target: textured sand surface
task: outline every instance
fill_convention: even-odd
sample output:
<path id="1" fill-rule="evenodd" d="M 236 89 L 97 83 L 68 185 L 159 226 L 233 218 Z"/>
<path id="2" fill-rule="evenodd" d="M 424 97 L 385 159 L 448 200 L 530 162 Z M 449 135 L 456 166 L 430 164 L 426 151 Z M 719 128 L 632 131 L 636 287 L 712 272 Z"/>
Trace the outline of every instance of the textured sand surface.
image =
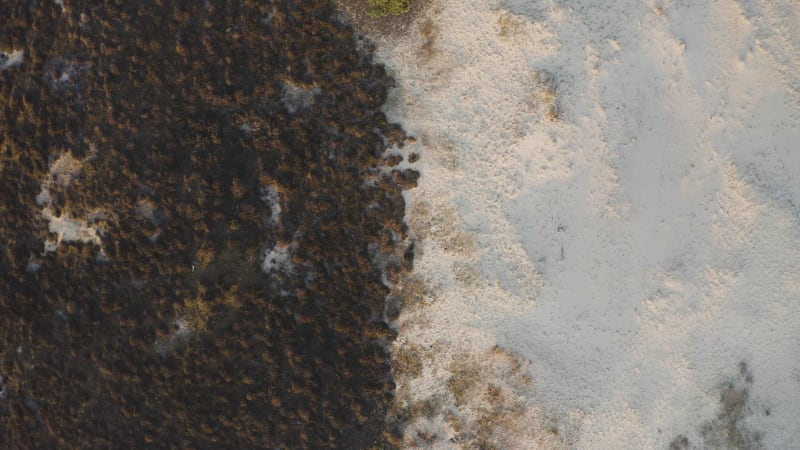
<path id="1" fill-rule="evenodd" d="M 387 112 L 419 140 L 412 150 L 422 154 L 420 186 L 409 194 L 408 220 L 417 239 L 416 277 L 395 289 L 407 298 L 395 347 L 401 415 L 410 420 L 404 443 L 409 448 L 654 448 L 791 448 L 800 438 L 800 364 L 796 357 L 800 336 L 800 278 L 795 271 L 800 265 L 800 80 L 800 6 L 790 1 L 481 1 L 433 1 L 404 34 L 378 37 L 379 55 L 397 81 Z"/>

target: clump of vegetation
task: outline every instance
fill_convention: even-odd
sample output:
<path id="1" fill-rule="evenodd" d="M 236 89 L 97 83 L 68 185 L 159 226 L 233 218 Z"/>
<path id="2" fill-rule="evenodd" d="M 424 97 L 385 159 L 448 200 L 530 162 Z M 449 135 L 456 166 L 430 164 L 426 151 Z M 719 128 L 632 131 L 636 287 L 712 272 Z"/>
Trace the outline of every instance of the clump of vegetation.
<path id="1" fill-rule="evenodd" d="M 702 448 L 723 448 L 756 450 L 765 448 L 761 442 L 762 434 L 749 428 L 746 423 L 746 419 L 753 413 L 751 406 L 750 389 L 753 383 L 753 376 L 746 362 L 742 361 L 739 365 L 739 376 L 720 386 L 720 399 L 721 409 L 716 418 L 706 423 L 699 429 L 703 442 Z M 691 448 L 696 448 L 685 435 L 680 434 L 670 443 L 669 450 L 685 450 Z M 764 414 L 769 415 L 768 409 Z"/>
<path id="2" fill-rule="evenodd" d="M 369 0 L 370 8 L 370 14 L 375 17 L 384 17 L 390 15 L 400 15 L 408 12 L 412 4 L 411 0 Z"/>

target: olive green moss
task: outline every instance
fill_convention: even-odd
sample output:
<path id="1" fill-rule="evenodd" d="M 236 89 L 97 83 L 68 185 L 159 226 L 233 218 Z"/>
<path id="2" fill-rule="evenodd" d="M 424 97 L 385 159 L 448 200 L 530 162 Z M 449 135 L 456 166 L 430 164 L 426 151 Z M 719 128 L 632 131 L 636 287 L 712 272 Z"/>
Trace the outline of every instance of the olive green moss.
<path id="1" fill-rule="evenodd" d="M 384 17 L 390 15 L 400 15 L 408 12 L 412 4 L 411 0 L 369 0 L 370 8 L 370 14 L 376 17 Z"/>

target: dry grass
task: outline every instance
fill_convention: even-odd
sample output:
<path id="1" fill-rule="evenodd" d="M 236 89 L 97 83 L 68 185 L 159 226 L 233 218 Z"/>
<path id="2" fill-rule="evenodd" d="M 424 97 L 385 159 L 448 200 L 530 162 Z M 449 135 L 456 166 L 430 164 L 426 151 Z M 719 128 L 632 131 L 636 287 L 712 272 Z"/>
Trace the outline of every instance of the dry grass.
<path id="1" fill-rule="evenodd" d="M 531 78 L 531 82 L 533 89 L 530 105 L 532 109 L 542 111 L 544 116 L 551 121 L 557 121 L 560 117 L 557 93 L 557 82 L 553 74 L 543 70 L 534 72 Z"/>
<path id="2" fill-rule="evenodd" d="M 498 12 L 497 22 L 499 30 L 498 32 L 498 36 L 506 38 L 516 35 L 522 32 L 523 28 L 523 20 L 516 15 L 506 10 Z"/>
<path id="3" fill-rule="evenodd" d="M 555 425 L 550 423 L 541 413 L 526 403 L 526 393 L 532 382 L 518 357 L 499 347 L 495 347 L 480 355 L 465 355 L 455 358 L 450 368 L 452 376 L 448 383 L 448 388 L 453 397 L 455 410 L 447 415 L 450 425 L 458 434 L 458 439 L 466 448 L 485 449 L 513 449 L 536 442 L 541 445 L 533 448 L 564 448 L 567 444 Z"/>
<path id="4" fill-rule="evenodd" d="M 473 392 L 479 384 L 481 372 L 479 365 L 470 361 L 464 362 L 460 360 L 455 360 L 450 369 L 452 376 L 448 383 L 448 388 L 453 395 L 457 406 L 465 404 L 469 399 L 474 397 L 475 392 Z"/>
<path id="5" fill-rule="evenodd" d="M 435 53 L 434 46 L 439 31 L 438 28 L 431 19 L 426 19 L 422 25 L 420 31 L 424 41 L 420 48 L 418 55 L 423 62 L 429 62 Z"/>
<path id="6" fill-rule="evenodd" d="M 418 347 L 412 344 L 408 344 L 398 348 L 394 353 L 392 359 L 394 372 L 396 376 L 414 378 L 419 377 L 422 373 L 423 366 L 422 355 L 419 350 Z"/>

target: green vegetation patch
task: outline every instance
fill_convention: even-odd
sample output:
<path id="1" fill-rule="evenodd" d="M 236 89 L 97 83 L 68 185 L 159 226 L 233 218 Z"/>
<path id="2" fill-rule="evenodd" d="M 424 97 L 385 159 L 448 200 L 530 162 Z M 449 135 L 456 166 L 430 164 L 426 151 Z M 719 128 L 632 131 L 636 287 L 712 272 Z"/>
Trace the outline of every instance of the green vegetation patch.
<path id="1" fill-rule="evenodd" d="M 369 0 L 370 8 L 370 14 L 375 17 L 384 17 L 390 15 L 400 15 L 408 12 L 412 4 L 411 0 Z"/>

